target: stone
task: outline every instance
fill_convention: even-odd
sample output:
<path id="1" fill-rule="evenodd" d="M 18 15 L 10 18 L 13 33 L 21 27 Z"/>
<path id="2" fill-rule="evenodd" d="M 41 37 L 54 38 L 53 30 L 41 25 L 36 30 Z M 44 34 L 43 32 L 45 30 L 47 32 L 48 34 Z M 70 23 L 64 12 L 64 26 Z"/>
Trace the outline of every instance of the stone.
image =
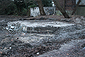
<path id="1" fill-rule="evenodd" d="M 74 22 L 77 23 L 81 23 L 81 22 L 80 18 L 76 18 Z"/>
<path id="2" fill-rule="evenodd" d="M 39 52 L 36 54 L 39 55 Z"/>

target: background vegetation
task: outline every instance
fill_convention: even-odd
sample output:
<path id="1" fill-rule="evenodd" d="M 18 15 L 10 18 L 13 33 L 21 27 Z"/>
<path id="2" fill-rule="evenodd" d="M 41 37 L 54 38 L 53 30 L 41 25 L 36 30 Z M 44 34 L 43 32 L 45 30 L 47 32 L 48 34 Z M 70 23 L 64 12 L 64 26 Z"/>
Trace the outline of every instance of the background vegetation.
<path id="1" fill-rule="evenodd" d="M 17 1 L 19 0 L 14 1 L 10 0 L 0 0 L 0 15 L 22 15 L 20 16 L 25 15 L 23 16 L 31 14 L 29 12 L 30 8 L 37 7 L 38 5 L 35 0 L 25 0 L 21 2 L 19 1 L 21 0 Z M 48 7 L 52 6 L 52 0 L 42 0 L 43 5 L 44 7 Z"/>

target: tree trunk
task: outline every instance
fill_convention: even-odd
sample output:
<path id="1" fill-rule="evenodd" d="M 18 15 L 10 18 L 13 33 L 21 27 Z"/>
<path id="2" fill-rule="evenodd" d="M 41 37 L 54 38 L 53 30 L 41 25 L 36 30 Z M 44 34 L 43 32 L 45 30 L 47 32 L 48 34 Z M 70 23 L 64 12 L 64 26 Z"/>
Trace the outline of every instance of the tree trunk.
<path id="1" fill-rule="evenodd" d="M 66 0 L 64 0 L 63 8 L 65 9 L 65 4 Z"/>
<path id="2" fill-rule="evenodd" d="M 78 1 L 75 8 L 72 13 L 72 15 L 75 13 L 81 1 L 82 0 L 78 0 Z"/>
<path id="3" fill-rule="evenodd" d="M 28 13 L 27 14 L 29 18 L 30 16 L 30 8 L 28 9 L 27 10 Z"/>
<path id="4" fill-rule="evenodd" d="M 59 4 L 58 0 L 53 0 L 53 1 L 57 8 L 58 8 L 65 18 L 70 18 L 68 14 L 66 12 L 64 8 L 60 6 L 60 2 Z"/>
<path id="5" fill-rule="evenodd" d="M 40 0 L 36 0 L 39 6 L 40 14 L 42 15 L 46 15 L 44 11 L 42 1 Z"/>

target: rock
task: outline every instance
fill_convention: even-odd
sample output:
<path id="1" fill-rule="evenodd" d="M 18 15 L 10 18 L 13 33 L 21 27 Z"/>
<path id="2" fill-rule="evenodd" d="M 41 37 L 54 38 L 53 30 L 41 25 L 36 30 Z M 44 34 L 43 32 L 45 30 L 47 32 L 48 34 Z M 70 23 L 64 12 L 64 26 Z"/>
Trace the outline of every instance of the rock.
<path id="1" fill-rule="evenodd" d="M 9 47 L 9 49 L 12 49 L 12 47 Z"/>
<path id="2" fill-rule="evenodd" d="M 81 16 L 81 19 L 84 20 L 85 20 L 85 17 Z"/>
<path id="3" fill-rule="evenodd" d="M 76 18 L 74 22 L 77 23 L 81 23 L 81 19 L 80 18 Z"/>
<path id="4" fill-rule="evenodd" d="M 39 55 L 39 52 L 36 54 Z"/>

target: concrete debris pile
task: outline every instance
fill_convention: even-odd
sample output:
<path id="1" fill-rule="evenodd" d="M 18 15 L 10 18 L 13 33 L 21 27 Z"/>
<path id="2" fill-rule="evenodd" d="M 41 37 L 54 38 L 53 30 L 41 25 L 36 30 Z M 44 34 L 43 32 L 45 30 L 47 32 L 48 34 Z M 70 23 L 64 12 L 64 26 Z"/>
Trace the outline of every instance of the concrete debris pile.
<path id="1" fill-rule="evenodd" d="M 15 33 L 19 32 L 26 31 L 26 26 L 25 25 L 21 25 L 19 22 L 13 23 L 8 22 L 7 24 L 6 31 L 7 29 L 10 33 L 14 33 L 17 32 Z"/>

